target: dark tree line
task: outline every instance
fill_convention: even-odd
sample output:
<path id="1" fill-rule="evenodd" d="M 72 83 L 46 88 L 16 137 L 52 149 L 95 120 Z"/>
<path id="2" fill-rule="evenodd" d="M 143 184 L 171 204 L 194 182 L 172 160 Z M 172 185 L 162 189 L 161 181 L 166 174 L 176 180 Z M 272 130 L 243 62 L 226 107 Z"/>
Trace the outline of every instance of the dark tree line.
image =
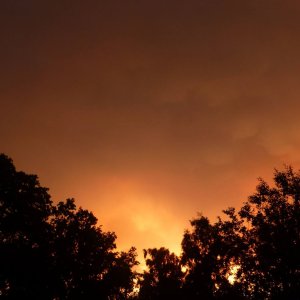
<path id="1" fill-rule="evenodd" d="M 224 211 L 225 216 L 213 224 L 202 215 L 191 221 L 191 230 L 185 232 L 182 241 L 182 252 L 179 257 L 165 248 L 143 250 L 147 268 L 141 275 L 134 271 L 137 263 L 135 248 L 131 249 L 127 252 L 116 251 L 116 235 L 112 232 L 105 232 L 98 226 L 96 217 L 89 211 L 76 207 L 74 200 L 70 199 L 54 205 L 46 188 L 40 186 L 37 176 L 25 174 L 16 170 L 11 159 L 2 154 L 0 158 L 0 297 L 4 299 L 47 299 L 51 300 L 76 299 L 138 299 L 142 300 L 161 299 L 237 299 L 290 299 L 295 300 L 300 298 L 300 174 L 289 167 L 282 171 L 274 171 L 274 186 L 269 186 L 265 181 L 260 180 L 255 194 L 250 197 L 237 212 L 233 207 Z"/>

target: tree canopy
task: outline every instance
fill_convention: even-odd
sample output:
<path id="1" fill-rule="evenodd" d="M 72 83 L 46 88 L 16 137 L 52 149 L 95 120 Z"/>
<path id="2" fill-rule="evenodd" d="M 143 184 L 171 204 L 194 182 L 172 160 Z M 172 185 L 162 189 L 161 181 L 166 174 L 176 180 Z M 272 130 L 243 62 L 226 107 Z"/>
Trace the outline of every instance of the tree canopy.
<path id="1" fill-rule="evenodd" d="M 135 273 L 132 268 L 137 265 L 135 248 L 131 249 L 127 252 L 116 252 L 116 235 L 111 232 L 103 232 L 92 212 L 81 208 L 77 209 L 73 199 L 68 199 L 55 205 L 52 201 L 47 188 L 41 187 L 36 175 L 31 175 L 16 171 L 11 159 L 2 154 L 0 158 L 0 292 L 1 298 L 14 299 L 100 299 L 127 299 L 133 289 Z"/>
<path id="2" fill-rule="evenodd" d="M 282 171 L 275 170 L 273 187 L 260 178 L 254 194 L 250 196 L 238 211 L 234 208 L 229 208 L 223 211 L 225 216 L 213 224 L 202 215 L 191 221 L 192 229 L 184 233 L 182 244 L 182 255 L 173 261 L 173 269 L 180 265 L 184 275 L 178 272 L 177 283 L 181 290 L 175 294 L 182 299 L 300 299 L 300 210 L 299 206 L 300 186 L 300 174 L 288 166 Z M 168 272 L 164 271 L 163 275 L 153 277 L 161 268 L 161 258 L 151 254 L 160 253 L 162 249 L 153 249 L 147 253 L 151 255 L 151 263 L 147 261 L 150 271 L 144 272 L 141 291 L 149 287 L 149 276 L 156 284 L 150 284 L 149 295 L 155 295 L 154 288 L 160 294 L 161 284 L 168 276 Z M 144 299 L 160 299 L 155 296 Z M 154 268 L 156 272 L 150 272 Z"/>
<path id="3" fill-rule="evenodd" d="M 221 299 L 265 299 L 269 300 L 290 299 L 300 299 L 300 174 L 288 166 L 283 171 L 274 170 L 274 183 L 271 185 L 260 179 L 255 192 L 239 209 L 231 208 L 224 210 L 224 217 L 213 223 L 202 214 L 191 221 L 191 229 L 184 232 L 181 255 L 177 256 L 164 247 L 143 250 L 147 268 L 140 275 L 134 270 L 137 264 L 136 251 L 134 247 L 125 252 L 121 252 L 116 249 L 116 235 L 112 232 L 104 232 L 92 212 L 76 206 L 73 198 L 56 204 L 52 201 L 47 188 L 41 186 L 36 175 L 32 175 L 17 171 L 11 159 L 2 153 L 0 159 L 0 296 L 4 299 L 109 299 L 138 299 L 143 300 L 178 299 L 202 299 L 206 300 Z"/>

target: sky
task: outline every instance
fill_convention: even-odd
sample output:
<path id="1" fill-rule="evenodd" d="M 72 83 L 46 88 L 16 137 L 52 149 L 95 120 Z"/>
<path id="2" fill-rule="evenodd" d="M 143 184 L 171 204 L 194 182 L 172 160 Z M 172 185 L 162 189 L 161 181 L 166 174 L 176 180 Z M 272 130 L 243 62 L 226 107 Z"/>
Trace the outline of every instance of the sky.
<path id="1" fill-rule="evenodd" d="M 126 250 L 132 245 L 137 247 L 139 252 L 144 248 L 165 246 L 178 253 L 184 230 L 189 227 L 189 221 L 201 213 L 213 221 L 229 206 L 239 207 L 254 192 L 258 176 L 270 180 L 274 169 L 290 163 L 296 169 L 300 169 L 300 87 L 299 83 L 300 71 L 300 2 L 296 0 L 183 0 L 89 0 L 81 1 L 0 0 L 0 151 L 10 156 L 18 169 L 38 175 L 42 186 L 48 186 L 54 202 L 74 197 L 78 205 L 93 211 L 105 231 L 116 231 L 118 248 Z"/>

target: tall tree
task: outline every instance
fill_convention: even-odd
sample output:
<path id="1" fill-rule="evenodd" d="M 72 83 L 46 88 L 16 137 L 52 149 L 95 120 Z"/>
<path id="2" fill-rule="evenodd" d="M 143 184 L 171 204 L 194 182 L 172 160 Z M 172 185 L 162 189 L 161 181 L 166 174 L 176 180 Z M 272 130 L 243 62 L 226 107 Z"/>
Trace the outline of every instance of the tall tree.
<path id="1" fill-rule="evenodd" d="M 287 167 L 282 171 L 275 170 L 273 187 L 260 179 L 254 194 L 250 196 L 238 212 L 232 207 L 224 211 L 225 217 L 213 224 L 206 218 L 201 216 L 191 221 L 192 229 L 185 232 L 182 242 L 182 254 L 180 259 L 170 259 L 168 249 L 148 249 L 145 253 L 146 262 L 149 270 L 144 273 L 140 293 L 140 299 L 154 299 L 169 298 L 164 293 L 171 290 L 163 284 L 168 280 L 168 270 L 179 270 L 173 273 L 173 280 L 178 283 L 176 295 L 185 299 L 267 299 L 271 300 L 300 299 L 300 173 L 295 172 L 291 167 Z M 183 266 L 186 270 L 184 274 L 179 272 Z"/>
<path id="2" fill-rule="evenodd" d="M 135 249 L 131 248 L 129 252 L 117 252 L 115 243 L 116 237 L 114 233 L 102 231 L 101 227 L 97 226 L 97 219 L 92 213 L 81 208 L 77 209 L 73 198 L 54 205 L 46 188 L 40 186 L 37 176 L 16 171 L 11 159 L 2 154 L 0 160 L 0 296 L 10 299 L 127 299 L 132 291 L 135 275 L 133 268 L 137 263 Z"/>
<path id="3" fill-rule="evenodd" d="M 191 221 L 192 230 L 185 232 L 182 242 L 182 255 L 181 260 L 186 269 L 186 274 L 183 286 L 184 293 L 188 299 L 243 299 L 237 282 L 229 282 L 229 277 L 232 272 L 235 265 L 238 260 L 239 253 L 238 249 L 242 245 L 236 234 L 232 230 L 235 225 L 231 222 L 225 222 L 220 219 L 217 223 L 213 224 L 206 218 L 201 215 L 199 217 Z M 230 209 L 227 213 L 231 213 Z"/>
<path id="4" fill-rule="evenodd" d="M 187 269 L 187 274 L 185 278 L 184 287 L 185 293 L 189 299 L 210 299 L 213 297 L 215 287 L 213 278 L 217 265 L 218 253 L 215 249 L 217 234 L 213 225 L 211 225 L 208 219 L 202 216 L 191 221 L 192 231 L 186 231 L 183 238 L 182 245 L 183 254 L 182 255 L 182 261 Z"/>
<path id="5" fill-rule="evenodd" d="M 285 171 L 279 171 L 275 170 L 274 177 L 274 186 L 272 187 L 260 178 L 256 193 L 249 197 L 249 199 L 240 210 L 239 215 L 244 224 L 248 224 L 248 230 L 244 230 L 244 238 L 248 246 L 247 250 L 244 254 L 241 265 L 245 281 L 251 291 L 254 298 L 260 297 L 266 299 L 299 299 L 300 291 L 300 216 L 299 202 L 300 182 L 300 174 L 293 171 L 292 167 L 286 167 Z"/>
<path id="6" fill-rule="evenodd" d="M 52 268 L 49 260 L 50 254 L 49 242 L 52 238 L 52 234 L 51 227 L 48 220 L 52 212 L 52 202 L 46 188 L 40 186 L 37 176 L 33 175 L 28 175 L 23 172 L 17 172 L 11 159 L 4 155 L 0 155 L 0 289 L 2 296 L 6 295 L 12 298 L 21 298 L 36 299 L 44 295 L 51 294 L 49 280 L 51 276 L 48 270 Z"/>

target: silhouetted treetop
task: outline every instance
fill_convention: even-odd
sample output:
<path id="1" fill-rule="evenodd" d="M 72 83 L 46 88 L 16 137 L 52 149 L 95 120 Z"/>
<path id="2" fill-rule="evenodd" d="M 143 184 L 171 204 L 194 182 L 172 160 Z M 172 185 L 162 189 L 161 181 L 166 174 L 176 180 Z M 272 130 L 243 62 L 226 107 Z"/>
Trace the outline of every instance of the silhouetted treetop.
<path id="1" fill-rule="evenodd" d="M 140 286 L 139 299 L 184 299 L 181 287 L 184 274 L 181 269 L 181 265 L 180 258 L 175 255 L 174 253 L 170 253 L 168 249 L 161 247 L 163 248 L 157 249 L 156 248 L 144 250 L 144 256 L 148 270 L 144 271 L 140 279 Z"/>
<path id="2" fill-rule="evenodd" d="M 104 232 L 92 212 L 77 207 L 73 198 L 54 204 L 46 188 L 41 186 L 36 175 L 31 175 L 16 170 L 11 159 L 4 154 L 0 154 L 0 296 L 4 299 L 43 299 L 47 300 L 88 299 L 134 299 L 149 300 L 172 299 L 202 299 L 206 300 L 219 299 L 256 299 L 279 300 L 283 299 L 300 300 L 300 173 L 295 171 L 289 165 L 282 171 L 275 170 L 273 185 L 260 178 L 254 194 L 250 196 L 240 209 L 230 208 L 224 210 L 225 218 L 219 218 L 214 224 L 207 218 L 201 215 L 191 221 L 191 229 L 184 232 L 182 243 L 182 254 L 178 256 L 163 247 L 144 250 L 144 256 L 147 268 L 142 274 L 138 274 L 133 270 L 137 264 L 135 247 L 124 253 L 116 250 L 116 235 L 112 232 Z M 140 291 L 135 290 L 136 282 Z"/>
<path id="3" fill-rule="evenodd" d="M 176 296 L 183 299 L 300 299 L 300 210 L 299 206 L 300 174 L 288 166 L 283 171 L 274 171 L 274 184 L 270 185 L 260 178 L 254 194 L 250 196 L 240 209 L 230 208 L 224 210 L 225 218 L 219 218 L 217 222 L 213 224 L 205 217 L 201 215 L 191 221 L 192 230 L 185 231 L 182 242 L 182 253 L 176 262 L 170 261 L 174 268 L 179 265 L 184 272 L 177 275 L 177 287 Z M 145 251 L 146 261 L 150 271 L 144 272 L 140 295 L 142 299 L 159 299 L 163 292 L 166 299 L 170 299 L 171 291 L 165 288 L 160 289 L 168 274 L 164 268 L 163 254 L 168 253 L 166 249 L 150 249 Z M 159 276 L 162 269 L 163 276 Z"/>
<path id="4" fill-rule="evenodd" d="M 247 252 L 244 252 L 243 265 L 245 280 L 251 284 L 255 297 L 262 297 L 266 299 L 298 299 L 300 290 L 300 240 L 299 231 L 300 212 L 298 202 L 298 197 L 300 189 L 300 178 L 299 173 L 295 173 L 292 168 L 288 166 L 285 170 L 281 171 L 275 170 L 274 177 L 274 186 L 272 187 L 262 180 L 258 184 L 256 193 L 250 197 L 241 209 L 239 213 L 240 218 L 249 226 L 248 230 L 244 230 L 244 238 L 248 245 Z"/>
<path id="5" fill-rule="evenodd" d="M 0 158 L 0 291 L 1 297 L 11 299 L 127 299 L 133 290 L 135 274 L 133 267 L 137 265 L 135 249 L 131 249 L 127 252 L 116 252 L 116 235 L 111 232 L 103 232 L 92 212 L 81 208 L 77 209 L 73 199 L 68 199 L 55 205 L 52 201 L 47 188 L 41 187 L 36 175 L 30 175 L 16 170 L 11 159 L 1 153 Z"/>

